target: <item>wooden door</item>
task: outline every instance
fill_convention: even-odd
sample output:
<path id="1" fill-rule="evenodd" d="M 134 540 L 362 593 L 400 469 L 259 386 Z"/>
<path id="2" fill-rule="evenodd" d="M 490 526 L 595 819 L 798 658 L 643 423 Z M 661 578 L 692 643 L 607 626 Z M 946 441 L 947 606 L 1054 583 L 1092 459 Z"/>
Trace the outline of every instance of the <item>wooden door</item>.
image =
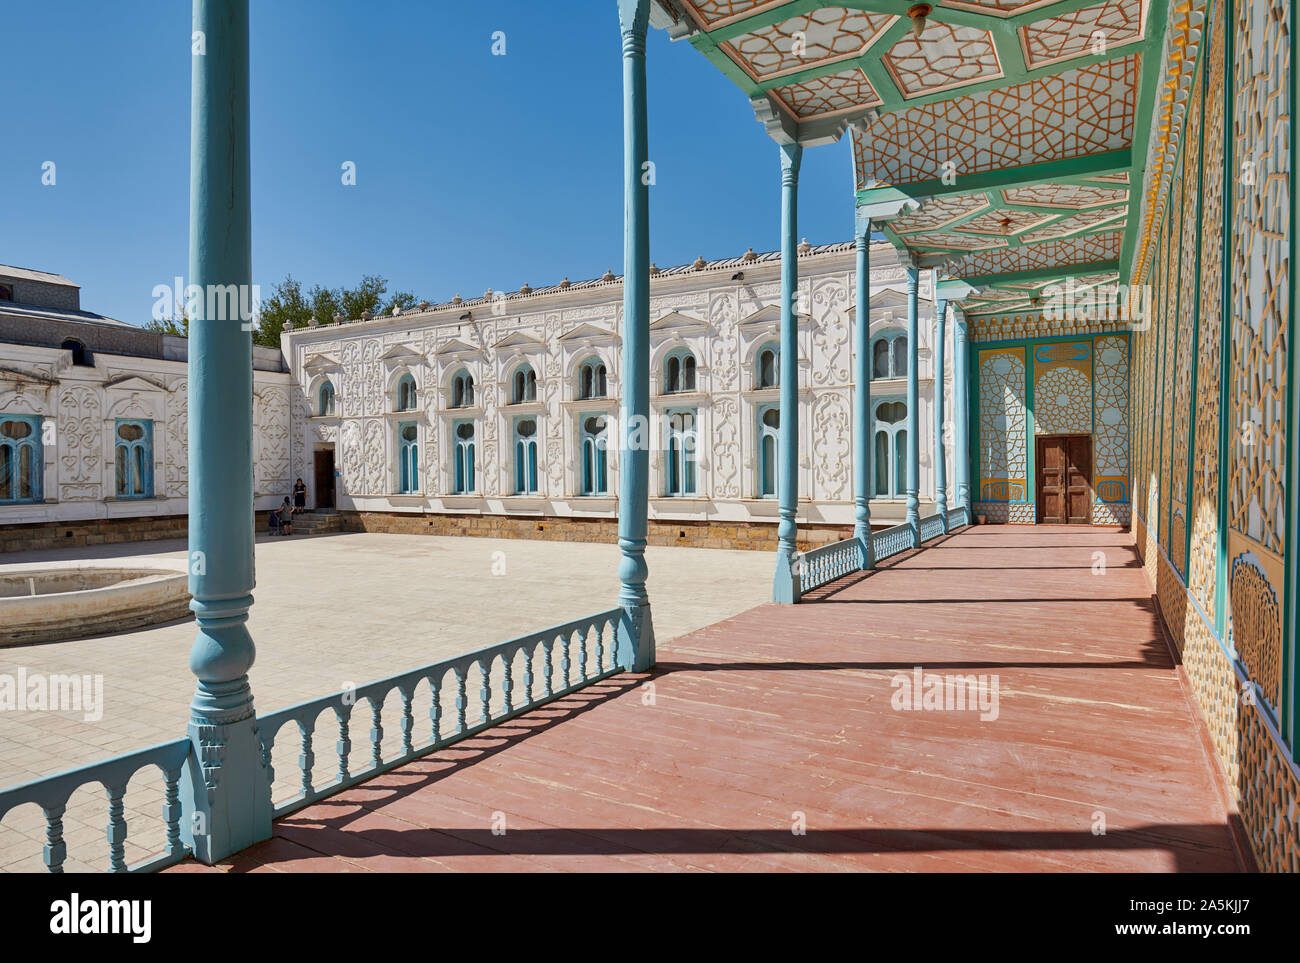
<path id="1" fill-rule="evenodd" d="M 1040 436 L 1037 440 L 1036 454 L 1038 494 L 1037 515 L 1039 523 L 1060 524 L 1089 524 L 1091 496 L 1091 437 L 1084 435 Z"/>
<path id="2" fill-rule="evenodd" d="M 1091 484 L 1091 438 L 1087 436 L 1070 436 L 1065 439 L 1067 452 L 1066 499 L 1067 521 L 1071 524 L 1090 524 Z"/>
<path id="3" fill-rule="evenodd" d="M 1067 452 L 1061 436 L 1044 436 L 1037 439 L 1038 522 L 1052 524 L 1064 524 L 1066 520 Z"/>
<path id="4" fill-rule="evenodd" d="M 316 509 L 334 508 L 335 485 L 334 451 L 330 449 L 315 450 L 314 456 L 315 462 L 315 477 Z"/>

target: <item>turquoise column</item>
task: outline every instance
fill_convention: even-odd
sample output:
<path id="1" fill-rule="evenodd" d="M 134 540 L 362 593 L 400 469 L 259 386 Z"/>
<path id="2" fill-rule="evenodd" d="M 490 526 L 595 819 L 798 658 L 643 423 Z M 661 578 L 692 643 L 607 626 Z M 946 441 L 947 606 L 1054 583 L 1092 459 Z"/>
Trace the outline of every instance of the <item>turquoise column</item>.
<path id="1" fill-rule="evenodd" d="M 935 434 L 934 454 L 935 464 L 936 510 L 943 520 L 943 532 L 948 532 L 947 514 L 947 496 L 946 455 L 943 441 L 945 408 L 945 383 L 946 319 L 947 301 L 938 296 L 937 271 L 933 286 L 936 293 L 936 342 L 934 354 L 934 366 L 935 388 L 934 394 L 935 414 L 934 418 Z"/>
<path id="2" fill-rule="evenodd" d="M 620 582 L 619 604 L 626 612 L 619 629 L 617 651 L 619 666 L 642 673 L 655 664 L 655 642 L 646 585 L 647 567 L 644 555 L 647 532 L 649 469 L 649 180 L 645 175 L 648 153 L 645 47 L 650 0 L 619 0 L 624 86 L 624 171 L 625 203 L 623 353 L 619 520 Z"/>
<path id="3" fill-rule="evenodd" d="M 781 271 L 780 390 L 779 458 L 778 467 L 778 545 L 773 587 L 773 602 L 790 603 L 799 601 L 800 593 L 796 547 L 796 518 L 798 494 L 798 339 L 797 294 L 798 276 L 797 253 L 797 190 L 802 148 L 798 143 L 781 144 Z"/>
<path id="4" fill-rule="evenodd" d="M 194 749 L 182 781 L 182 836 L 199 860 L 212 863 L 271 835 L 270 781 L 254 717 L 253 696 L 247 674 L 254 661 L 254 646 L 246 625 L 254 584 L 254 550 L 252 396 L 252 336 L 240 317 L 222 309 L 209 319 L 207 302 L 192 311 L 188 363 L 189 497 L 189 584 L 198 632 L 188 662 L 197 679 L 188 731 Z M 203 35 L 203 52 L 192 55 L 190 283 L 205 295 L 219 285 L 246 292 L 251 288 L 251 227 L 249 121 L 249 0 L 193 0 L 193 30 Z"/>
<path id="5" fill-rule="evenodd" d="M 908 348 L 907 403 L 907 440 L 906 523 L 911 526 L 914 546 L 920 546 L 919 505 L 918 489 L 919 485 L 919 424 L 918 409 L 919 405 L 918 374 L 918 298 L 919 272 L 917 268 L 908 266 L 906 270 L 908 319 L 907 326 Z"/>
<path id="6" fill-rule="evenodd" d="M 869 250 L 872 220 L 863 210 L 857 209 L 855 219 L 856 261 L 856 312 L 853 348 L 854 352 L 853 367 L 854 389 L 853 405 L 855 537 L 860 544 L 862 570 L 873 568 L 874 560 L 870 523 L 870 496 L 872 477 L 871 455 L 870 382 L 871 371 L 869 317 Z"/>
<path id="7" fill-rule="evenodd" d="M 972 518 L 972 510 L 970 498 L 970 472 L 971 454 L 969 449 L 968 334 L 968 324 L 963 314 L 957 310 L 954 343 L 954 462 L 957 506 L 963 510 L 963 522 L 970 525 Z"/>

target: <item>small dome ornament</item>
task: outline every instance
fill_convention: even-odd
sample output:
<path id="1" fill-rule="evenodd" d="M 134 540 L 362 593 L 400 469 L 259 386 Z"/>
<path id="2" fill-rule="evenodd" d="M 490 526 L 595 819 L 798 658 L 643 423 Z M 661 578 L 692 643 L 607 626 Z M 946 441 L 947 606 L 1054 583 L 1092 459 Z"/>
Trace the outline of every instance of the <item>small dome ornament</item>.
<path id="1" fill-rule="evenodd" d="M 798 255 L 806 255 L 812 251 L 812 247 L 805 236 L 797 248 Z"/>
<path id="2" fill-rule="evenodd" d="M 751 262 L 756 261 L 758 258 L 751 245 L 742 257 L 742 260 L 746 262 Z"/>
<path id="3" fill-rule="evenodd" d="M 697 259 L 692 263 L 692 268 L 697 271 L 705 269 L 706 263 L 701 255 L 697 255 Z"/>
<path id="4" fill-rule="evenodd" d="M 652 276 L 658 275 L 660 273 L 660 269 L 658 268 L 656 263 L 652 262 L 649 269 L 649 274 Z"/>
<path id="5" fill-rule="evenodd" d="M 368 321 L 372 320 L 373 316 L 371 312 L 367 309 L 362 311 L 360 320 L 364 321 Z"/>
<path id="6" fill-rule="evenodd" d="M 531 294 L 533 290 L 530 285 L 525 281 L 518 292 L 523 295 Z"/>
<path id="7" fill-rule="evenodd" d="M 316 328 L 319 326 L 319 322 L 315 316 L 311 316 L 308 320 L 307 324 L 309 328 Z"/>
<path id="8" fill-rule="evenodd" d="M 456 293 L 450 303 L 454 305 L 459 305 L 463 303 L 463 300 L 459 294 L 460 293 Z"/>
<path id="9" fill-rule="evenodd" d="M 333 323 L 337 325 L 342 324 L 344 321 L 342 314 L 336 312 L 333 318 Z"/>
<path id="10" fill-rule="evenodd" d="M 613 281 L 615 277 L 611 270 L 607 269 L 607 271 L 601 276 L 601 280 L 606 282 Z"/>
<path id="11" fill-rule="evenodd" d="M 558 286 L 562 289 L 567 289 L 571 287 L 571 283 L 566 275 Z"/>
<path id="12" fill-rule="evenodd" d="M 427 312 L 430 307 L 430 303 L 426 300 L 421 300 L 417 305 L 419 312 Z"/>
<path id="13" fill-rule="evenodd" d="M 400 316 L 402 312 L 402 309 L 400 305 L 394 304 L 390 314 L 394 317 Z"/>

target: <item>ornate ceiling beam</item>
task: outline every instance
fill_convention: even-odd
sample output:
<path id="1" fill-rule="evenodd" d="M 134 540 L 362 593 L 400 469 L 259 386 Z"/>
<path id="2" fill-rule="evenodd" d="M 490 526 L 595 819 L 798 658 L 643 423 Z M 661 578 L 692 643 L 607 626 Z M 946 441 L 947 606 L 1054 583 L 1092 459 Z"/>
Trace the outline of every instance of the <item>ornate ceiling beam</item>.
<path id="1" fill-rule="evenodd" d="M 1048 183 L 1072 184 L 1105 174 L 1131 172 L 1134 152 L 1130 149 L 1117 150 L 985 172 L 956 175 L 949 184 L 940 179 L 862 189 L 856 192 L 858 204 L 867 204 L 889 192 L 896 192 L 915 197 L 930 197 L 946 195 L 971 194 L 992 190 Z"/>

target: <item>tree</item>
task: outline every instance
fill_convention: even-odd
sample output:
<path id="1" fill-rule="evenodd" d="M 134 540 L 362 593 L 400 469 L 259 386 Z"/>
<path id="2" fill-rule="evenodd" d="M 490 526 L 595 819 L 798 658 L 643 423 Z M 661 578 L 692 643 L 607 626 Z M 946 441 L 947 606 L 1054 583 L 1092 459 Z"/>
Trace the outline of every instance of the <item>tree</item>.
<path id="1" fill-rule="evenodd" d="M 151 319 L 142 325 L 142 329 L 169 335 L 188 337 L 189 333 L 189 319 L 183 311 L 167 319 L 159 320 Z"/>
<path id="2" fill-rule="evenodd" d="M 399 292 L 387 297 L 388 281 L 378 275 L 365 275 L 355 288 L 330 289 L 317 285 L 304 294 L 301 284 L 290 275 L 277 284 L 270 298 L 262 303 L 258 326 L 254 333 L 254 343 L 278 347 L 281 333 L 290 320 L 296 328 L 306 326 L 313 317 L 321 324 L 331 323 L 337 314 L 346 320 L 357 320 L 367 311 L 373 316 L 390 314 L 395 305 L 404 310 L 417 304 L 418 298 L 411 292 Z"/>

